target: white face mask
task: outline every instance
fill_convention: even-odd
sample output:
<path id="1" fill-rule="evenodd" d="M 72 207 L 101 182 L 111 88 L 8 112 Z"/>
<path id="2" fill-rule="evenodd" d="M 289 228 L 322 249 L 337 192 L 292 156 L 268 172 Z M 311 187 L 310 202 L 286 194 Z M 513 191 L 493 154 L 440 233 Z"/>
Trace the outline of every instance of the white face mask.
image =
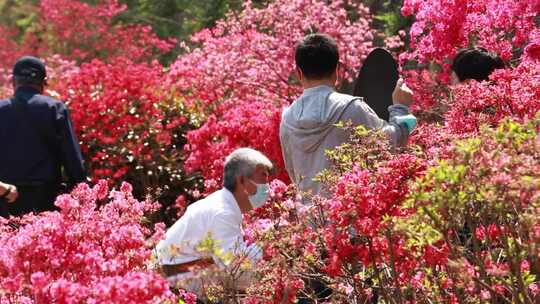
<path id="1" fill-rule="evenodd" d="M 255 183 L 257 187 L 257 192 L 253 195 L 249 195 L 249 200 L 251 204 L 254 209 L 257 208 L 261 207 L 267 200 L 269 196 L 269 185 L 267 184 L 259 184 Z"/>

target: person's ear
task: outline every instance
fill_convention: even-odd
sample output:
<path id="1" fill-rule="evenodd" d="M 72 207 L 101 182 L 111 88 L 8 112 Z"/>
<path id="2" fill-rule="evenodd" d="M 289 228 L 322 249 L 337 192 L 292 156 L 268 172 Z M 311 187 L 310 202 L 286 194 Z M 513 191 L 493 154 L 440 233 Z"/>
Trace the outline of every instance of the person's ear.
<path id="1" fill-rule="evenodd" d="M 338 81 L 340 80 L 339 75 L 339 64 L 334 71 L 330 76 L 330 80 L 333 82 L 336 87 L 337 85 L 338 87 L 339 83 Z"/>
<path id="2" fill-rule="evenodd" d="M 296 69 L 296 73 L 298 78 L 300 82 L 302 82 L 304 78 L 304 76 L 300 68 L 298 66 Z"/>
<path id="3" fill-rule="evenodd" d="M 459 79 L 457 75 L 454 71 L 451 72 L 450 83 L 451 85 L 455 85 L 460 83 Z"/>
<path id="4" fill-rule="evenodd" d="M 244 187 L 245 185 L 245 178 L 242 176 L 237 176 L 236 179 L 236 184 L 241 187 Z"/>

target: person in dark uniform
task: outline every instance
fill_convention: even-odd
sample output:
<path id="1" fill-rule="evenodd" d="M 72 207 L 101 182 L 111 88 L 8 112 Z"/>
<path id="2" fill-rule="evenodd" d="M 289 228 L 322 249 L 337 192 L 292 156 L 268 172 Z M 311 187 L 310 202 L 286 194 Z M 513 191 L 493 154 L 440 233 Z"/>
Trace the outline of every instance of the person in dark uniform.
<path id="1" fill-rule="evenodd" d="M 18 216 L 31 212 L 40 212 L 55 209 L 54 200 L 62 189 L 64 180 L 69 187 L 86 180 L 85 168 L 78 141 L 75 135 L 68 110 L 65 104 L 53 98 L 42 95 L 46 84 L 46 69 L 44 64 L 40 59 L 30 56 L 24 56 L 17 61 L 13 69 L 13 85 L 15 93 L 11 99 L 0 100 L 0 181 L 14 185 L 18 191 L 19 196 L 14 202 L 4 199 L 0 199 L 0 216 Z"/>

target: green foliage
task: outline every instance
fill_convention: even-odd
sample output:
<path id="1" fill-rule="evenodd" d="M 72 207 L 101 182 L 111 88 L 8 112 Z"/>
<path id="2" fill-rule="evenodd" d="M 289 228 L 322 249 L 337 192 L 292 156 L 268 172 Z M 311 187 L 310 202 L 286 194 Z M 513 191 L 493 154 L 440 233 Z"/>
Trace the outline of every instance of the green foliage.
<path id="1" fill-rule="evenodd" d="M 386 136 L 382 131 L 368 130 L 364 126 L 360 125 L 353 127 L 348 123 L 339 122 L 336 127 L 341 128 L 350 133 L 350 140 L 347 142 L 333 149 L 325 151 L 326 157 L 332 162 L 333 166 L 332 170 L 336 171 L 341 174 L 352 170 L 354 165 L 364 169 L 374 169 L 382 161 L 389 159 L 390 155 L 390 147 Z M 325 170 L 316 178 L 327 183 L 333 179 L 335 174 L 330 174 L 329 170 Z"/>
<path id="2" fill-rule="evenodd" d="M 184 39 L 194 32 L 214 25 L 216 21 L 224 17 L 227 12 L 232 9 L 240 9 L 242 1 L 238 0 L 203 0 L 199 1 L 177 0 L 165 0 L 161 1 L 141 0 L 123 0 L 130 7 L 123 18 L 131 22 L 150 24 L 158 35 L 162 37 L 175 37 L 180 39 Z"/>
<path id="3" fill-rule="evenodd" d="M 387 37 L 397 35 L 400 30 L 408 30 L 412 24 L 414 18 L 410 17 L 406 17 L 402 16 L 401 11 L 403 0 L 362 0 L 361 2 L 370 8 L 370 10 L 374 17 L 372 24 L 373 28 L 378 30 L 383 33 Z M 378 43 L 382 44 L 382 38 Z"/>
<path id="4" fill-rule="evenodd" d="M 451 147 L 449 155 L 427 170 L 426 174 L 414 183 L 404 209 L 413 211 L 407 218 L 399 219 L 396 224 L 397 229 L 407 234 L 409 248 L 424 248 L 429 245 L 448 249 L 447 275 L 465 289 L 471 286 L 493 286 L 500 284 L 509 287 L 508 294 L 498 294 L 506 300 L 531 297 L 525 286 L 536 282 L 540 272 L 537 253 L 538 232 L 540 211 L 540 147 L 540 115 L 536 118 L 523 124 L 508 120 L 494 128 L 483 127 L 479 135 L 475 137 L 456 141 Z M 470 269 L 478 272 L 471 276 Z M 491 290 L 491 297 L 495 297 L 495 291 Z"/>
<path id="5" fill-rule="evenodd" d="M 160 1 L 146 0 L 122 0 L 122 2 L 128 5 L 128 9 L 118 20 L 127 23 L 137 23 L 150 25 L 159 37 L 164 38 L 175 38 L 179 41 L 186 41 L 189 45 L 189 38 L 192 34 L 205 28 L 210 28 L 214 26 L 217 21 L 223 18 L 229 13 L 234 13 L 239 11 L 242 7 L 243 0 L 201 0 L 197 1 L 181 0 L 164 0 Z M 182 50 L 179 46 L 175 50 L 161 59 L 165 64 L 169 63 L 177 57 Z M 253 3 L 262 4 L 268 1 L 262 0 L 257 0 Z"/>
<path id="6" fill-rule="evenodd" d="M 8 28 L 18 30 L 20 39 L 26 34 L 24 33 L 35 30 L 35 22 L 38 16 L 37 11 L 38 0 L 0 0 L 0 25 Z"/>
<path id="7" fill-rule="evenodd" d="M 514 210 L 521 210 L 533 203 L 540 204 L 539 197 L 533 194 L 540 189 L 540 177 L 537 170 L 540 151 L 538 144 L 538 128 L 540 120 L 536 119 L 524 124 L 508 121 L 500 125 L 497 129 L 483 128 L 479 137 L 461 140 L 454 143 L 451 158 L 440 160 L 437 165 L 427 170 L 426 176 L 417 181 L 406 208 L 419 208 L 417 216 L 425 219 L 414 219 L 415 222 L 424 224 L 426 215 L 430 217 L 429 224 L 441 232 L 447 229 L 457 228 L 465 222 L 467 217 L 474 217 L 481 223 L 487 216 L 489 220 L 504 223 L 509 215 L 515 215 Z"/>

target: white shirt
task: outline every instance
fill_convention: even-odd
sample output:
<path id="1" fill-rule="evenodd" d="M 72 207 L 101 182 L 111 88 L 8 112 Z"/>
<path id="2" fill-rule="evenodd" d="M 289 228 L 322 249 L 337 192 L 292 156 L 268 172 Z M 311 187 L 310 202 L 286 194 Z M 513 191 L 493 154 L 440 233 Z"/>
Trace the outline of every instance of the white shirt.
<path id="1" fill-rule="evenodd" d="M 216 241 L 219 248 L 225 253 L 230 252 L 234 254 L 241 252 L 249 253 L 249 255 L 254 261 L 259 259 L 261 254 L 257 247 L 253 246 L 246 248 L 242 234 L 242 213 L 232 193 L 226 189 L 222 189 L 213 193 L 207 197 L 192 204 L 188 207 L 185 213 L 166 233 L 165 239 L 160 242 L 156 248 L 156 252 L 159 263 L 163 265 L 180 264 L 197 260 L 201 258 L 201 254 L 196 249 L 200 242 L 211 236 L 212 240 Z M 217 265 L 221 265 L 219 258 L 214 256 L 213 258 Z"/>

